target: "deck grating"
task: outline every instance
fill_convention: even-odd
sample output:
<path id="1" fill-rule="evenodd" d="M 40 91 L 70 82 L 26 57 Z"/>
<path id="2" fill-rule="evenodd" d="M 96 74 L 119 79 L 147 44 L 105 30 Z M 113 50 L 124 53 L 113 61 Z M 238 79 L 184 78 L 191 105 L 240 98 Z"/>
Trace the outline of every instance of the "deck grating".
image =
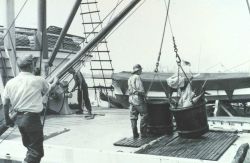
<path id="1" fill-rule="evenodd" d="M 141 146 L 146 144 L 158 138 L 159 137 L 151 137 L 141 138 L 141 137 L 134 139 L 136 138 L 131 137 L 129 138 L 124 138 L 114 143 L 115 146 L 133 147 L 138 148 L 136 147 L 141 147 Z"/>
<path id="2" fill-rule="evenodd" d="M 195 139 L 187 139 L 179 137 L 170 140 L 169 138 L 164 138 L 148 147 L 148 148 L 137 151 L 136 153 L 157 155 L 166 156 L 178 157 L 187 158 L 197 159 L 208 160 L 217 161 L 220 157 L 231 145 L 238 137 L 237 134 L 233 133 L 225 132 L 212 132 L 210 131 L 202 136 L 201 138 Z"/>

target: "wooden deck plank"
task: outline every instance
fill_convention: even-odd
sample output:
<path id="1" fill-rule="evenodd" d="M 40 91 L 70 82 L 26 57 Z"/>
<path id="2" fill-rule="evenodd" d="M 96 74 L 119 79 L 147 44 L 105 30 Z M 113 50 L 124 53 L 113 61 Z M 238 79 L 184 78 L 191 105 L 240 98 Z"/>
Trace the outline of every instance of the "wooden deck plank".
<path id="1" fill-rule="evenodd" d="M 233 133 L 216 132 L 214 131 L 206 134 L 202 137 L 198 139 L 187 139 L 179 137 L 176 138 L 170 142 L 166 144 L 163 142 L 167 139 L 163 139 L 155 144 L 154 143 L 151 147 L 144 151 L 142 150 L 138 153 L 149 154 L 177 157 L 196 159 L 202 159 L 215 161 L 219 159 L 220 157 L 231 144 L 237 139 L 237 135 Z"/>
<path id="2" fill-rule="evenodd" d="M 218 149 L 219 151 L 224 153 L 226 150 L 227 149 L 230 147 L 228 144 L 232 144 L 237 138 L 237 135 L 233 135 L 232 132 L 229 137 L 228 135 L 228 138 L 224 140 L 224 144 L 223 142 L 222 144 Z M 212 153 L 210 157 L 207 157 L 207 159 L 215 158 L 217 160 L 220 156 L 221 155 L 217 152 L 216 151 L 212 152 Z"/>
<path id="3" fill-rule="evenodd" d="M 195 158 L 200 158 L 205 157 L 214 150 L 214 144 L 213 143 L 209 143 L 209 146 L 208 144 L 207 148 L 205 152 L 201 151 L 200 153 L 195 156 Z M 210 137 L 211 137 L 211 138 L 213 141 L 217 139 L 216 136 L 213 132 L 209 132 L 210 135 L 205 135 Z"/>
<path id="4" fill-rule="evenodd" d="M 201 158 L 208 160 L 206 159 L 210 157 L 209 156 L 213 154 L 213 152 L 217 151 L 213 149 L 215 149 L 219 148 L 221 145 L 221 143 L 219 142 L 223 141 L 222 136 L 223 138 L 223 134 L 221 134 L 218 132 L 212 132 L 211 131 L 212 135 L 210 135 L 210 139 L 208 141 L 209 144 L 212 145 L 210 149 L 208 150 L 209 151 L 205 150 L 203 156 Z"/>

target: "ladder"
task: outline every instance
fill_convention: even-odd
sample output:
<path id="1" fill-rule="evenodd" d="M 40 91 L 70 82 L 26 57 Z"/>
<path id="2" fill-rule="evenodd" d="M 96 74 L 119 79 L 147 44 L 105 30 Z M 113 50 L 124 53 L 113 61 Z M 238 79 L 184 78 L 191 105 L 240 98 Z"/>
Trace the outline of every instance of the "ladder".
<path id="1" fill-rule="evenodd" d="M 15 76 L 17 72 L 17 68 L 14 61 L 16 59 L 12 58 L 17 56 L 16 55 L 15 48 L 11 39 L 11 37 L 10 40 L 11 43 L 9 48 L 6 46 L 5 45 L 3 37 L 4 31 L 3 27 L 1 25 L 0 30 L 0 92 L 2 95 L 5 86 L 8 80 L 15 77 Z M 14 57 L 9 57 L 12 56 Z M 8 36 L 10 37 L 12 36 Z"/>
<path id="2" fill-rule="evenodd" d="M 0 78 L 0 90 L 2 94 L 4 87 L 8 80 L 15 77 L 11 64 L 11 62 L 9 56 L 9 50 L 7 49 L 2 48 L 4 47 L 0 47 L 0 75 L 1 73 Z"/>
<path id="3" fill-rule="evenodd" d="M 93 56 L 90 63 L 90 69 L 92 81 L 91 84 L 88 85 L 90 89 L 94 89 L 96 95 L 97 88 L 98 89 L 102 89 L 105 91 L 106 95 L 113 95 L 112 79 L 111 77 L 114 71 L 112 64 L 112 61 L 110 57 L 110 52 L 108 48 L 107 41 L 106 39 L 103 39 L 98 45 L 96 48 L 91 51 L 91 55 Z M 82 0 L 82 2 L 80 8 L 80 14 L 82 19 L 82 23 L 84 30 L 85 44 L 93 38 L 98 32 L 102 30 L 102 23 L 103 23 L 100 16 L 100 11 L 98 8 L 98 2 L 95 0 Z"/>

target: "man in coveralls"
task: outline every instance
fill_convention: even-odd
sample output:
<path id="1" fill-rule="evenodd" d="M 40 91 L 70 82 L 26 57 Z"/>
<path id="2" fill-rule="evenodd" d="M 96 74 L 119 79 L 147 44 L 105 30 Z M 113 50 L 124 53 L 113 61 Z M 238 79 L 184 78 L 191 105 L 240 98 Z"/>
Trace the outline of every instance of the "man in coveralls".
<path id="1" fill-rule="evenodd" d="M 43 127 L 40 118 L 40 113 L 43 109 L 43 95 L 47 95 L 50 89 L 54 87 L 58 80 L 56 77 L 51 85 L 42 77 L 33 75 L 32 73 L 34 69 L 33 62 L 33 55 L 25 55 L 19 58 L 18 58 L 17 62 L 20 72 L 17 76 L 7 82 L 2 97 L 3 106 L 4 110 L 5 122 L 7 126 L 11 127 L 15 126 L 9 115 L 9 109 L 12 104 L 12 108 L 17 112 L 16 123 L 22 136 L 22 140 L 23 144 L 28 150 L 25 157 L 24 162 L 29 163 L 39 163 L 41 159 L 44 155 L 43 142 Z"/>
<path id="2" fill-rule="evenodd" d="M 148 116 L 147 109 L 145 101 L 145 93 L 142 81 L 141 82 L 140 74 L 142 73 L 142 69 L 141 65 L 137 64 L 133 67 L 133 69 L 132 76 L 129 78 L 128 83 L 129 98 L 130 108 L 130 117 L 133 135 L 134 138 L 138 138 L 139 136 L 137 128 L 137 122 L 139 113 L 141 115 L 140 128 L 141 137 L 146 137 L 147 127 L 148 119 L 147 121 Z"/>
<path id="3" fill-rule="evenodd" d="M 83 101 L 85 104 L 86 108 L 88 112 L 88 115 L 92 115 L 92 109 L 89 97 L 88 88 L 88 86 L 80 70 L 76 72 L 73 68 L 70 68 L 69 71 L 69 73 L 73 75 L 73 80 L 74 78 L 75 83 L 71 91 L 71 92 L 75 91 L 76 88 L 78 88 L 77 97 L 79 108 L 79 112 L 78 110 L 77 114 L 83 114 Z"/>

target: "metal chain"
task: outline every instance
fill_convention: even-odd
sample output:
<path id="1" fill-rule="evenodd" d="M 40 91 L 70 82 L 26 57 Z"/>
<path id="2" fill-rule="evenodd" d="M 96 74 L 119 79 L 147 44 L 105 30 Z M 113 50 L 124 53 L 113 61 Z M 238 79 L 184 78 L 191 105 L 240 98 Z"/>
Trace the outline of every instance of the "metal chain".
<path id="1" fill-rule="evenodd" d="M 167 22 L 169 13 L 170 4 L 170 0 L 168 2 L 168 4 L 167 11 L 164 24 L 163 32 L 161 41 L 160 48 L 156 64 L 156 67 L 154 71 L 157 73 L 158 71 L 159 64 L 162 52 L 161 54 L 162 50 L 162 48 L 164 40 L 165 33 L 166 27 Z"/>
<path id="2" fill-rule="evenodd" d="M 181 59 L 178 53 L 178 49 L 175 41 L 175 37 L 173 35 L 172 39 L 173 37 L 174 51 L 176 55 L 176 61 L 177 65 L 181 70 L 185 76 L 185 77 L 188 81 L 188 82 L 191 86 L 191 82 L 184 70 L 182 66 L 181 65 Z M 179 75 L 179 70 L 178 72 L 178 77 Z"/>

